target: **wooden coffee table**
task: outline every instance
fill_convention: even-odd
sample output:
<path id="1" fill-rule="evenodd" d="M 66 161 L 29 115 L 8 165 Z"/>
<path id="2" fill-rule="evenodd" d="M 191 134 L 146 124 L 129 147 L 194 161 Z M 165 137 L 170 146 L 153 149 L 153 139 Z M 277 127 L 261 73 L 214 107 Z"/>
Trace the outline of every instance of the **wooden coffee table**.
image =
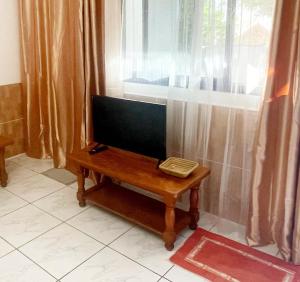
<path id="1" fill-rule="evenodd" d="M 80 206 L 85 206 L 87 201 L 121 216 L 158 234 L 162 236 L 166 249 L 172 250 L 176 239 L 176 235 L 188 226 L 192 229 L 196 229 L 199 216 L 198 205 L 200 183 L 210 172 L 208 168 L 199 166 L 188 178 L 183 179 L 167 175 L 160 171 L 157 167 L 157 161 L 151 158 L 130 152 L 110 147 L 109 149 L 94 155 L 90 155 L 87 149 L 69 155 L 68 160 L 77 168 L 78 184 L 78 189 L 77 196 Z M 176 207 L 176 203 L 179 197 L 190 189 L 190 207 L 189 211 L 185 211 Z M 157 200 L 120 186 L 121 183 L 127 183 L 136 186 L 140 190 L 146 192 L 150 192 L 158 196 L 161 201 Z M 87 190 L 85 188 L 85 178 L 88 177 L 90 171 L 94 172 L 97 184 L 93 187 Z"/>

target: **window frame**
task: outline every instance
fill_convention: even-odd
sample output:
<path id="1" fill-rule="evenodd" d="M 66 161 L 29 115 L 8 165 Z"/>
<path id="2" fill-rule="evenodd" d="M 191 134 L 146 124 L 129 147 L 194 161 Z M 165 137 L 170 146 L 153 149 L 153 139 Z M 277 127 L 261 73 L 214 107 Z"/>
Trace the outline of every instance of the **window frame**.
<path id="1" fill-rule="evenodd" d="M 142 84 L 126 82 L 124 84 L 124 94 L 128 97 L 136 97 L 136 96 L 152 98 L 155 101 L 170 100 L 192 102 L 203 104 L 232 108 L 249 110 L 252 111 L 258 111 L 261 100 L 261 96 L 236 94 L 228 92 L 211 91 L 180 88 L 147 84 Z M 172 95 L 169 93 L 172 92 Z"/>

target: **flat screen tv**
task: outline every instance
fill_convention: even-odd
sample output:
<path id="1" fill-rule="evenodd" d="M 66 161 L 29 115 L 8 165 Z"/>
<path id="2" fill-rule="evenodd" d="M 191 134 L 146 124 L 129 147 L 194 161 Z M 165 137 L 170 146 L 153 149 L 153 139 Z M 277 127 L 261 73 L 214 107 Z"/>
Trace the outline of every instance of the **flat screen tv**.
<path id="1" fill-rule="evenodd" d="M 116 98 L 100 96 L 92 96 L 92 109 L 93 127 L 94 141 L 98 143 L 119 148 L 141 154 L 161 160 L 166 159 L 166 105 L 141 102 Z"/>

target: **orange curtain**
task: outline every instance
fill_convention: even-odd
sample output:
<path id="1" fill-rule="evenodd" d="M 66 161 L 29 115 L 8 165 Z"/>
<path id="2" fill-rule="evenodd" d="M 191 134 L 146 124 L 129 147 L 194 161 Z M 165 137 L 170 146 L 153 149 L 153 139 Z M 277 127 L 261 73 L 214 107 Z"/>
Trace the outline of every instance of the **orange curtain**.
<path id="1" fill-rule="evenodd" d="M 254 165 L 253 170 L 250 210 L 247 235 L 249 244 L 254 245 L 264 245 L 272 243 L 277 244 L 283 257 L 287 260 L 300 265 L 300 141 L 300 10 L 300 0 L 277 0 L 275 15 L 275 19 L 270 52 L 269 73 L 264 101 L 261 110 L 255 145 Z"/>
<path id="2" fill-rule="evenodd" d="M 90 99 L 92 94 L 104 95 L 105 91 L 104 78 L 104 0 L 19 0 L 21 27 L 21 32 L 23 67 L 23 85 L 25 97 L 25 121 L 26 151 L 29 156 L 37 158 L 53 158 L 55 167 L 64 167 L 66 163 L 66 154 L 85 146 L 91 139 L 91 126 Z"/>

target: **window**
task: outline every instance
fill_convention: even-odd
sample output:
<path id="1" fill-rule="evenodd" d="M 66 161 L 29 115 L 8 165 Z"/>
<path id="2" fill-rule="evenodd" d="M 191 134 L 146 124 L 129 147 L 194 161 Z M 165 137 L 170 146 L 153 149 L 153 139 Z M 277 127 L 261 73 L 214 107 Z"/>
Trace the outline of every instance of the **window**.
<path id="1" fill-rule="evenodd" d="M 166 86 L 223 92 L 227 92 L 243 94 L 260 95 L 264 85 L 270 35 L 271 31 L 274 4 L 274 0 L 123 0 L 123 78 L 124 82 Z"/>

